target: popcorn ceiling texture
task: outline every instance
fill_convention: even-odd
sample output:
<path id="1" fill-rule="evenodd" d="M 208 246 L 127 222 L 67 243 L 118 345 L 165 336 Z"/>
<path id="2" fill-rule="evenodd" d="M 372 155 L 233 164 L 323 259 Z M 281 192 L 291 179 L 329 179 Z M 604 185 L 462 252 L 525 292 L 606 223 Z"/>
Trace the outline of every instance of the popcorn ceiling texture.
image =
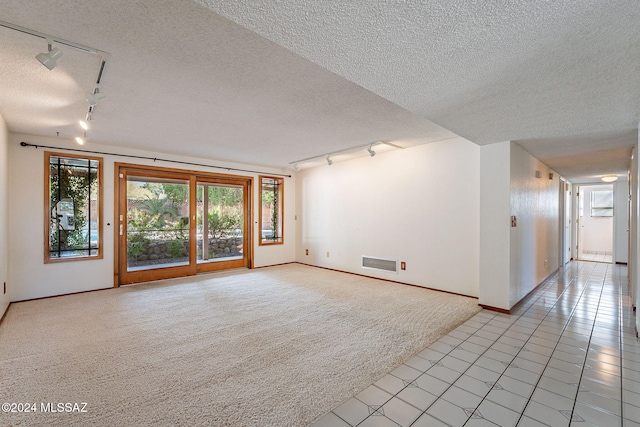
<path id="1" fill-rule="evenodd" d="M 101 89 L 107 98 L 97 106 L 87 139 L 91 142 L 194 157 L 286 168 L 294 160 L 381 140 L 392 140 L 406 146 L 451 138 L 454 134 L 339 76 L 191 1 L 178 2 L 167 0 L 133 2 L 127 1 L 70 0 L 46 7 L 36 7 L 33 1 L 6 0 L 0 4 L 0 16 L 4 20 L 91 46 L 110 53 Z M 59 130 L 61 138 L 73 138 L 79 130 L 78 122 L 86 113 L 86 94 L 92 87 L 97 72 L 96 57 L 63 47 L 65 55 L 55 70 L 49 72 L 34 59 L 35 54 L 47 48 L 44 40 L 0 27 L 0 51 L 4 59 L 0 64 L 0 110 L 12 132 L 54 137 Z M 86 73 L 79 74 L 78 63 Z M 77 83 L 70 87 L 66 80 Z"/>
<path id="2" fill-rule="evenodd" d="M 227 17 L 416 113 L 427 117 L 479 144 L 498 142 L 505 140 L 557 135 L 560 129 L 552 128 L 544 135 L 534 129 L 536 121 L 519 118 L 514 108 L 521 108 L 551 120 L 557 113 L 584 116 L 578 111 L 538 111 L 546 107 L 554 107 L 553 98 L 574 97 L 575 106 L 588 112 L 592 105 L 579 105 L 581 100 L 597 101 L 603 97 L 629 98 L 629 88 L 623 82 L 640 84 L 636 71 L 640 60 L 624 62 L 625 57 L 638 54 L 638 31 L 628 29 L 640 20 L 640 5 L 636 0 L 616 2 L 593 1 L 533 2 L 524 0 L 504 2 L 470 2 L 466 0 L 414 2 L 400 1 L 373 2 L 366 0 L 305 2 L 293 1 L 221 2 L 210 0 L 197 0 Z M 488 107 L 496 116 L 517 122 L 512 128 L 495 127 L 495 123 L 482 124 L 482 111 Z M 604 119 L 591 124 L 584 117 L 573 131 L 606 131 Z M 633 127 L 639 117 L 632 111 L 623 112 L 624 102 L 618 111 L 608 112 Z M 559 117 L 552 121 L 557 125 L 564 121 Z M 589 83 L 608 83 L 594 88 Z M 466 109 L 461 112 L 459 107 L 466 104 Z M 473 116 L 465 119 L 465 111 Z"/>
<path id="3" fill-rule="evenodd" d="M 640 33 L 640 3 L 635 0 L 612 1 L 528 1 L 472 2 L 465 0 L 422 1 L 418 2 L 395 0 L 381 2 L 329 0 L 314 2 L 260 0 L 249 2 L 196 0 L 215 11 L 370 90 L 478 144 L 514 140 L 522 142 L 533 155 L 553 161 L 553 147 L 537 148 L 536 140 L 583 135 L 582 144 L 602 144 L 603 139 L 628 152 L 633 141 L 628 132 L 636 128 L 640 112 Z"/>
<path id="4" fill-rule="evenodd" d="M 406 147 L 460 136 L 478 144 L 513 140 L 570 179 L 588 172 L 624 173 L 640 114 L 640 5 L 637 0 L 529 1 L 407 0 L 329 0 L 315 1 L 273 0 L 227 1 L 218 0 L 142 1 L 56 0 L 44 5 L 36 0 L 4 0 L 0 5 L 1 19 L 111 52 L 103 84 L 108 98 L 99 105 L 87 140 L 165 153 L 285 168 L 294 160 L 381 140 L 396 141 Z M 71 138 L 77 133 L 77 119 L 85 114 L 85 96 L 95 72 L 91 57 L 79 63 L 68 49 L 54 72 L 34 71 L 34 54 L 45 49 L 45 42 L 0 27 L 0 91 L 3 95 L 0 110 L 12 132 Z M 604 151 L 616 151 L 606 166 L 598 162 Z"/>

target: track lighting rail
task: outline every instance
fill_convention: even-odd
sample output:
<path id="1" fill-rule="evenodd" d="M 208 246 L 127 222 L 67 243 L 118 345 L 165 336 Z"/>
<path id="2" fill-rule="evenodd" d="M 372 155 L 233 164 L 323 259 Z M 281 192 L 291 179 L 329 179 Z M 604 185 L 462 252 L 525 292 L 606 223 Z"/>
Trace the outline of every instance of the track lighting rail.
<path id="1" fill-rule="evenodd" d="M 325 158 L 329 166 L 334 162 L 330 158 L 330 156 L 349 152 L 358 150 L 363 148 L 367 148 L 368 153 L 372 158 L 375 154 L 374 150 L 373 152 L 373 147 L 383 144 L 398 149 L 404 149 L 404 147 L 385 141 L 376 141 L 376 142 L 364 144 L 343 149 L 321 154 L 315 156 L 309 157 L 291 162 L 289 164 L 293 165 L 295 170 L 299 164 L 313 160 Z"/>
<path id="2" fill-rule="evenodd" d="M 0 21 L 0 26 L 15 30 L 24 33 L 47 40 L 50 40 L 58 44 L 63 45 L 70 47 L 96 55 L 106 57 L 109 55 L 108 53 L 91 47 L 53 36 L 33 30 L 17 25 L 1 20 Z"/>
<path id="3" fill-rule="evenodd" d="M 87 98 L 89 105 L 85 118 L 86 122 L 92 120 L 95 107 L 99 101 L 105 98 L 104 94 L 100 93 L 100 85 L 109 55 L 107 52 L 61 38 L 7 22 L 0 19 L 0 26 L 43 39 L 47 40 L 48 52 L 36 55 L 36 59 L 51 71 L 55 68 L 59 59 L 64 55 L 57 47 L 52 47 L 53 43 L 73 48 L 99 57 L 100 63 L 95 82 Z M 79 144 L 84 143 L 84 139 L 80 137 L 75 138 Z M 83 136 L 86 138 L 86 128 Z"/>

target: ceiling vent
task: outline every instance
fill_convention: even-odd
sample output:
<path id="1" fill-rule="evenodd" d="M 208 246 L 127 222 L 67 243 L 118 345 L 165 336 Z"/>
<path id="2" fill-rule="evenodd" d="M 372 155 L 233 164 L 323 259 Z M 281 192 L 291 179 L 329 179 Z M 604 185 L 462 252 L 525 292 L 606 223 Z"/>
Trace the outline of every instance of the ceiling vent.
<path id="1" fill-rule="evenodd" d="M 394 273 L 398 273 L 398 261 L 396 260 L 385 259 L 366 256 L 362 256 L 362 268 L 369 269 Z"/>

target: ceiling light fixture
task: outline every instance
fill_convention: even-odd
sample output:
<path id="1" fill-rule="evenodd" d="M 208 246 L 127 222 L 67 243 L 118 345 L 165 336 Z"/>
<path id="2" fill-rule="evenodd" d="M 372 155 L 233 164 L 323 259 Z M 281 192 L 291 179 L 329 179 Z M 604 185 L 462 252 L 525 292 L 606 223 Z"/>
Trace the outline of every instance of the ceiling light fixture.
<path id="1" fill-rule="evenodd" d="M 374 145 L 372 144 L 371 143 L 367 149 L 367 152 L 368 150 L 370 156 L 373 157 L 377 154 L 376 153 L 373 149 L 372 146 Z"/>
<path id="2" fill-rule="evenodd" d="M 346 153 L 353 152 L 361 152 L 362 148 L 367 148 L 367 151 L 371 157 L 375 156 L 376 152 L 372 149 L 375 146 L 381 145 L 391 147 L 397 149 L 404 149 L 405 147 L 400 146 L 387 141 L 381 140 L 374 142 L 334 151 L 294 161 L 289 163 L 291 165 L 296 165 L 307 162 L 316 161 L 319 159 L 324 158 L 326 159 L 328 164 L 330 165 L 334 162 L 328 158 L 333 155 Z"/>
<path id="3" fill-rule="evenodd" d="M 81 120 L 80 119 L 79 123 L 82 129 L 86 131 L 87 129 L 88 131 L 88 125 L 85 121 Z"/>
<path id="4" fill-rule="evenodd" d="M 50 70 L 53 70 L 56 66 L 58 60 L 64 55 L 59 49 L 52 46 L 53 43 L 76 49 L 100 57 L 100 63 L 96 79 L 94 85 L 94 91 L 89 95 L 92 96 L 96 94 L 96 89 L 100 84 L 109 54 L 103 51 L 71 41 L 40 32 L 24 27 L 0 20 L 0 27 L 4 27 L 33 36 L 47 40 L 48 49 L 48 53 L 41 53 L 35 56 L 40 62 Z M 102 94 L 96 98 L 89 100 L 89 106 L 86 121 L 91 120 L 94 106 L 106 96 Z"/>
<path id="5" fill-rule="evenodd" d="M 79 145 L 84 145 L 85 141 L 84 139 L 80 137 L 76 137 L 75 140 Z"/>
<path id="6" fill-rule="evenodd" d="M 294 162 L 293 167 L 294 171 L 297 171 L 295 172 L 299 171 L 299 168 L 296 162 L 295 164 Z"/>
<path id="7" fill-rule="evenodd" d="M 603 182 L 607 182 L 609 183 L 617 181 L 618 177 L 617 175 L 604 175 L 606 176 L 602 176 L 601 179 Z"/>
<path id="8" fill-rule="evenodd" d="M 333 163 L 333 161 L 331 160 L 329 155 L 326 156 L 326 161 L 329 166 L 331 166 Z"/>
<path id="9" fill-rule="evenodd" d="M 52 47 L 53 40 L 47 39 L 48 49 L 48 53 L 40 53 L 36 55 L 36 59 L 43 65 L 50 70 L 53 70 L 57 66 L 57 62 L 64 54 L 57 48 Z"/>
<path id="10" fill-rule="evenodd" d="M 93 90 L 93 93 L 88 94 L 86 99 L 89 103 L 90 107 L 94 107 L 101 101 L 106 98 L 106 95 L 100 93 L 100 89 L 99 85 L 96 85 Z"/>

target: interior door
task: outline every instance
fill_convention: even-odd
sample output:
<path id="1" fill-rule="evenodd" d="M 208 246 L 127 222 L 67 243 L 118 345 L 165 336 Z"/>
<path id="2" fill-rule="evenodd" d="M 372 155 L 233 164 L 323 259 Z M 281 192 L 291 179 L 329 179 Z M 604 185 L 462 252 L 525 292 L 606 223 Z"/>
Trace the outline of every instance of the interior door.
<path id="1" fill-rule="evenodd" d="M 571 188 L 569 183 L 564 183 L 564 220 L 563 251 L 563 265 L 569 262 L 571 258 Z"/>
<path id="2" fill-rule="evenodd" d="M 201 272 L 251 266 L 250 209 L 251 178 L 198 174 L 193 172 L 117 165 L 118 191 L 116 285 L 192 275 Z"/>
<path id="3" fill-rule="evenodd" d="M 584 205 L 584 187 L 578 187 L 578 198 L 577 196 L 578 204 L 578 208 L 577 231 L 577 259 L 583 259 L 584 257 L 583 251 L 584 219 L 585 206 Z"/>

